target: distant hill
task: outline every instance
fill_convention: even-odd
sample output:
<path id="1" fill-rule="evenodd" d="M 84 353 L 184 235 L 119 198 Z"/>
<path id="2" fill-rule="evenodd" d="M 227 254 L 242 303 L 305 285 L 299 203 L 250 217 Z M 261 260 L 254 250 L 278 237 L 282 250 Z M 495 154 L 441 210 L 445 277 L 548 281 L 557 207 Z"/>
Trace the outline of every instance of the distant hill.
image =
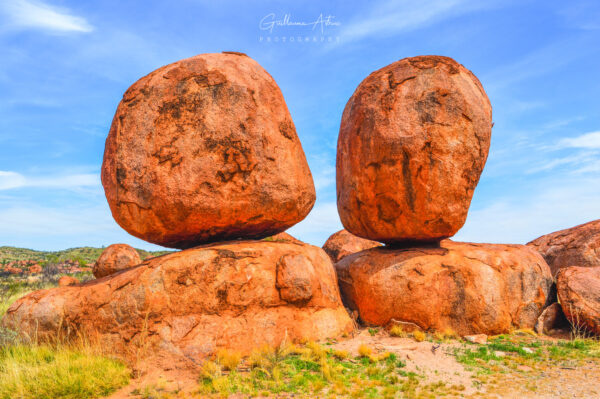
<path id="1" fill-rule="evenodd" d="M 77 260 L 82 260 L 86 263 L 92 263 L 96 261 L 105 248 L 83 247 L 74 248 L 58 251 L 39 251 L 30 249 L 5 246 L 0 247 L 0 248 L 0 263 L 21 260 L 34 260 L 39 262 L 48 261 L 50 258 L 56 261 Z M 172 251 L 148 251 L 140 249 L 136 249 L 142 259 L 150 257 L 159 256 L 168 253 Z"/>

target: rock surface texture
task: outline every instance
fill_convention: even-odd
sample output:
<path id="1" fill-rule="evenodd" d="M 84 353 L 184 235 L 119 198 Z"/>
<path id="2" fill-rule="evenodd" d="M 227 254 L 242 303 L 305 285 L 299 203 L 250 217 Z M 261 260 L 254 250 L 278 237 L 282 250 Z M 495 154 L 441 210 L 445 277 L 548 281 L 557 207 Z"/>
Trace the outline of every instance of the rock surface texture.
<path id="1" fill-rule="evenodd" d="M 132 247 L 126 244 L 114 244 L 107 247 L 101 254 L 94 266 L 92 272 L 96 278 L 101 278 L 132 267 L 142 263 L 142 260 L 137 251 Z"/>
<path id="2" fill-rule="evenodd" d="M 512 328 L 533 328 L 539 315 L 547 304 L 553 281 L 547 264 L 537 252 L 527 246 L 461 243 L 443 240 L 440 247 L 425 247 L 405 249 L 374 248 L 345 257 L 336 265 L 342 296 L 347 306 L 358 311 L 361 319 L 369 325 L 385 325 L 394 320 L 414 323 L 426 330 L 444 330 L 449 328 L 461 335 L 481 333 L 491 335 L 508 332 Z"/>
<path id="3" fill-rule="evenodd" d="M 562 268 L 572 266 L 588 267 L 600 266 L 600 220 L 596 220 L 591 222 L 545 235 L 527 244 L 538 250 L 546 260 L 554 276 Z"/>
<path id="4" fill-rule="evenodd" d="M 110 208 L 117 223 L 132 235 L 163 246 L 183 249 L 206 243 L 239 238 L 264 238 L 282 231 L 302 220 L 310 212 L 316 197 L 312 177 L 293 123 L 281 92 L 274 80 L 258 63 L 241 53 L 200 54 L 163 67 L 140 79 L 127 90 L 116 111 L 106 144 L 102 169 L 102 181 Z"/>
<path id="5" fill-rule="evenodd" d="M 157 349 L 181 359 L 197 360 L 214 353 L 217 348 L 230 348 L 246 354 L 255 348 L 265 344 L 276 346 L 285 341 L 320 340 L 352 331 L 353 325 L 341 302 L 333 264 L 322 249 L 305 244 L 258 241 L 240 241 L 200 247 L 153 258 L 136 267 L 104 279 L 94 280 L 75 287 L 62 287 L 37 291 L 19 300 L 10 307 L 2 321 L 3 325 L 28 334 L 36 333 L 41 338 L 52 338 L 62 330 L 81 331 L 130 361 L 142 344 L 151 352 Z"/>
<path id="6" fill-rule="evenodd" d="M 415 241 L 436 241 L 454 235 L 464 224 L 473 193 L 485 164 L 491 139 L 492 111 L 489 100 L 480 82 L 470 71 L 450 58 L 439 56 L 419 56 L 398 61 L 370 74 L 358 87 L 348 102 L 343 113 L 338 141 L 337 158 L 337 204 L 342 223 L 349 232 L 360 237 L 387 243 L 397 243 Z"/>
<path id="7" fill-rule="evenodd" d="M 600 335 L 600 266 L 595 267 L 569 267 L 560 270 L 557 276 L 557 292 L 564 314 L 574 327 L 582 333 Z"/>
<path id="8" fill-rule="evenodd" d="M 374 241 L 361 238 L 354 235 L 345 230 L 340 230 L 329 237 L 323 246 L 324 249 L 331 259 L 333 263 L 336 263 L 344 257 L 373 247 L 381 246 L 381 243 Z"/>

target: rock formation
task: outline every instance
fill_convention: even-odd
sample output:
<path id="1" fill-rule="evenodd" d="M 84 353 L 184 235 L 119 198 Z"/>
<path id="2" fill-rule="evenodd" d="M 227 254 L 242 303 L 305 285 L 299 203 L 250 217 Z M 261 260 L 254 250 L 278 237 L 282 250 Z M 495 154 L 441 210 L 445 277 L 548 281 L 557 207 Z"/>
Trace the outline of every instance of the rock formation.
<path id="1" fill-rule="evenodd" d="M 600 266 L 600 220 L 590 222 L 543 236 L 527 243 L 538 250 L 546 260 L 550 267 L 553 275 L 556 275 L 561 268 L 572 266 L 588 267 L 592 266 Z"/>
<path id="2" fill-rule="evenodd" d="M 370 74 L 357 88 L 344 109 L 338 141 L 337 160 L 337 196 L 338 210 L 344 227 L 352 234 L 372 240 L 393 244 L 418 241 L 436 241 L 454 235 L 464 224 L 473 193 L 486 161 L 491 138 L 492 110 L 486 94 L 478 79 L 467 69 L 450 58 L 438 56 L 419 56 L 398 61 Z"/>
<path id="3" fill-rule="evenodd" d="M 361 238 L 354 235 L 343 229 L 330 236 L 323 246 L 324 250 L 335 264 L 344 257 L 373 247 L 381 246 L 381 243 Z"/>
<path id="4" fill-rule="evenodd" d="M 92 272 L 96 278 L 101 278 L 132 267 L 141 263 L 142 261 L 137 251 L 132 247 L 126 244 L 114 244 L 109 246 L 103 251 L 93 267 Z"/>
<path id="5" fill-rule="evenodd" d="M 556 302 L 545 308 L 539 317 L 534 328 L 534 329 L 538 334 L 542 334 L 553 335 L 553 331 L 558 330 L 564 330 L 570 327 L 570 325 L 563 312 L 560 304 Z"/>
<path id="6" fill-rule="evenodd" d="M 565 315 L 578 333 L 585 335 L 593 334 L 600 335 L 600 265 L 593 267 L 579 267 L 575 266 L 560 269 L 557 275 L 557 295 Z"/>
<path id="7" fill-rule="evenodd" d="M 254 348 L 265 344 L 277 346 L 284 341 L 319 340 L 340 335 L 353 329 L 352 322 L 341 304 L 335 271 L 326 253 L 320 248 L 306 244 L 260 241 L 238 241 L 204 246 L 150 259 L 135 267 L 104 279 L 94 280 L 75 287 L 69 286 L 37 291 L 19 300 L 10 307 L 3 321 L 3 325 L 45 339 L 52 339 L 58 334 L 81 332 L 105 346 L 131 360 L 142 339 L 150 352 L 159 349 L 179 359 L 197 361 L 221 348 L 229 348 L 248 353 Z"/>
<path id="8" fill-rule="evenodd" d="M 520 245 L 476 244 L 455 242 L 443 240 L 440 247 L 426 246 L 403 249 L 392 249 L 385 247 L 372 248 L 343 258 L 336 266 L 343 300 L 352 309 L 358 310 L 361 320 L 370 325 L 385 325 L 394 320 L 414 323 L 426 330 L 444 330 L 449 328 L 462 335 L 482 333 L 491 335 L 508 332 L 511 328 L 533 328 L 539 315 L 548 303 L 553 281 L 549 268 L 539 253 L 529 247 Z"/>
<path id="9" fill-rule="evenodd" d="M 80 281 L 78 279 L 71 276 L 65 276 L 67 275 L 63 276 L 58 280 L 58 286 L 62 287 L 65 286 L 70 286 L 75 285 L 80 283 Z"/>
<path id="10" fill-rule="evenodd" d="M 102 169 L 102 181 L 113 216 L 119 225 L 133 235 L 150 242 L 172 248 L 189 248 L 200 244 L 240 238 L 264 238 L 282 231 L 302 220 L 310 211 L 316 198 L 312 177 L 293 123 L 281 92 L 274 80 L 258 63 L 241 53 L 200 54 L 163 67 L 140 79 L 127 90 L 117 109 L 106 144 Z"/>

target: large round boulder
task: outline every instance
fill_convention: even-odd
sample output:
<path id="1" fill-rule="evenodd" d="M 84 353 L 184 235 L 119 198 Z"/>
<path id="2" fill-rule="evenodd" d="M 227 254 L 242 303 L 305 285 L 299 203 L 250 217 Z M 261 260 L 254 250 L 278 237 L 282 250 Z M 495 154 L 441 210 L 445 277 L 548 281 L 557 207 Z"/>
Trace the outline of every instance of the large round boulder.
<path id="1" fill-rule="evenodd" d="M 600 219 L 584 224 L 567 229 L 554 232 L 540 237 L 527 244 L 538 250 L 546 260 L 554 276 L 562 268 L 572 266 L 589 267 L 600 266 Z"/>
<path id="2" fill-rule="evenodd" d="M 438 56 L 420 56 L 400 60 L 372 73 L 362 81 L 348 102 L 343 113 L 337 147 L 337 204 L 342 223 L 349 232 L 360 237 L 387 243 L 418 241 L 437 241 L 455 234 L 465 222 L 473 193 L 486 162 L 491 138 L 492 110 L 489 100 L 480 82 L 469 70 L 450 58 Z"/>
<path id="3" fill-rule="evenodd" d="M 324 339 L 352 331 L 353 324 L 341 302 L 335 271 L 326 253 L 320 248 L 306 244 L 272 241 L 238 241 L 194 248 L 150 259 L 136 267 L 103 279 L 90 281 L 74 287 L 62 287 L 37 291 L 22 298 L 9 308 L 2 322 L 4 326 L 25 334 L 34 334 L 42 340 L 52 340 L 70 333 L 96 340 L 100 345 L 129 360 L 141 355 L 135 351 L 141 347 L 150 353 L 162 353 L 183 361 L 190 360 L 195 363 L 221 348 L 227 348 L 247 354 L 254 348 L 266 345 L 276 347 L 282 343 Z"/>
<path id="4" fill-rule="evenodd" d="M 569 267 L 561 269 L 558 273 L 557 278 L 557 293 L 563 312 L 574 328 L 582 335 L 589 335 L 593 334 L 600 335 L 600 265 L 593 267 Z"/>
<path id="5" fill-rule="evenodd" d="M 117 223 L 131 234 L 147 241 L 167 247 L 188 248 L 204 243 L 240 238 L 264 238 L 282 231 L 302 220 L 310 212 L 316 197 L 312 177 L 293 123 L 281 92 L 274 80 L 258 63 L 242 53 L 203 54 L 162 67 L 139 80 L 128 89 L 118 107 L 106 143 L 102 172 L 102 181 L 110 208 Z"/>
<path id="6" fill-rule="evenodd" d="M 343 229 L 330 236 L 323 246 L 324 250 L 335 264 L 344 257 L 352 254 L 358 252 L 381 245 L 381 243 L 361 238 L 354 235 Z"/>
<path id="7" fill-rule="evenodd" d="M 142 260 L 138 252 L 132 247 L 126 244 L 113 244 L 105 248 L 94 265 L 92 271 L 93 275 L 97 278 L 101 278 L 132 267 L 142 263 Z"/>
<path id="8" fill-rule="evenodd" d="M 336 265 L 342 296 L 347 306 L 358 311 L 360 317 L 365 324 L 382 326 L 392 322 L 411 322 L 426 330 L 439 330 L 451 329 L 462 335 L 485 333 L 490 335 L 508 332 L 513 328 L 533 328 L 540 314 L 549 301 L 553 281 L 548 266 L 540 255 L 529 247 L 518 245 L 479 244 L 461 243 L 444 240 L 439 247 L 430 246 L 402 249 L 377 247 L 345 257 Z"/>

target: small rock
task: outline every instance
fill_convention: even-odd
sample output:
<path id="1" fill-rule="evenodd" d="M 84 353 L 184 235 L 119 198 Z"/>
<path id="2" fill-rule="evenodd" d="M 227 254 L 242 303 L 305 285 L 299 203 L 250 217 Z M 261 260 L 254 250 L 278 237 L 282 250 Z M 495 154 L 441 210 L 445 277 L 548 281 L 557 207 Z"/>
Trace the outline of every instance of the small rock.
<path id="1" fill-rule="evenodd" d="M 379 246 L 381 246 L 381 243 L 374 241 L 358 237 L 345 230 L 340 230 L 329 237 L 323 246 L 323 248 L 330 257 L 333 263 L 336 263 L 346 256 L 368 249 Z"/>
<path id="2" fill-rule="evenodd" d="M 128 269 L 141 263 L 142 261 L 137 251 L 132 247 L 126 244 L 114 244 L 107 247 L 102 253 L 95 264 L 93 269 L 93 273 L 96 278 L 101 278 L 115 273 L 122 270 Z"/>
<path id="3" fill-rule="evenodd" d="M 534 352 L 534 350 L 530 348 L 526 347 L 522 348 L 524 352 L 525 352 L 529 354 L 533 354 Z"/>
<path id="4" fill-rule="evenodd" d="M 80 283 L 80 281 L 76 278 L 69 276 L 65 276 L 67 275 L 63 276 L 58 280 L 58 285 L 61 286 L 70 286 L 75 285 Z"/>
<path id="5" fill-rule="evenodd" d="M 495 351 L 494 354 L 496 357 L 505 357 L 506 355 L 506 353 L 502 351 Z"/>
<path id="6" fill-rule="evenodd" d="M 485 334 L 477 334 L 473 335 L 467 335 L 463 337 L 466 341 L 476 344 L 487 344 L 487 335 Z"/>

